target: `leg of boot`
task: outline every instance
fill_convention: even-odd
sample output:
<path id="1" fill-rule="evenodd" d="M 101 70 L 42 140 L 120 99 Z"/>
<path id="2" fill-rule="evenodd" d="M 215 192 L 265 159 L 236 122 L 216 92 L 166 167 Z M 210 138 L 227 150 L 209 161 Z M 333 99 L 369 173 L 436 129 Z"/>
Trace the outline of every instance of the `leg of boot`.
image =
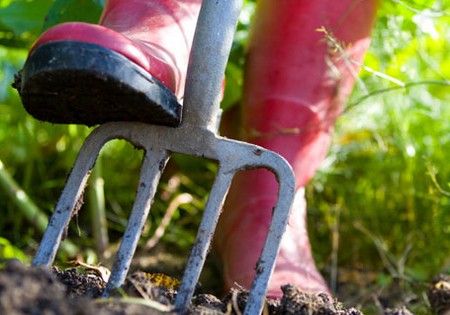
<path id="1" fill-rule="evenodd" d="M 153 1 L 147 0 L 111 0 L 106 3 L 99 25 L 74 22 L 60 24 L 48 30 L 39 38 L 30 51 L 29 57 L 25 65 L 19 90 L 25 107 L 32 115 L 39 119 L 60 123 L 80 123 L 90 125 L 112 120 L 136 120 L 145 122 L 146 112 L 150 116 L 159 110 L 157 103 L 159 99 L 165 100 L 171 92 L 176 103 L 183 98 L 188 59 L 197 18 L 201 4 L 201 0 L 186 0 L 182 1 L 168 0 Z M 158 93 L 158 87 L 165 91 L 162 95 L 148 96 L 154 90 Z M 79 64 L 84 65 L 86 69 L 81 69 Z M 147 103 L 145 96 L 150 99 Z"/>
<path id="2" fill-rule="evenodd" d="M 280 153 L 290 162 L 296 175 L 297 193 L 288 227 L 282 241 L 280 252 L 269 288 L 270 296 L 281 296 L 280 285 L 290 282 L 311 293 L 329 290 L 316 268 L 311 251 L 305 221 L 306 211 L 302 188 L 314 174 L 327 152 L 334 123 L 341 110 L 344 101 L 351 91 L 358 68 L 357 63 L 361 61 L 369 43 L 369 38 L 376 10 L 376 1 L 344 0 L 337 3 L 330 0 L 307 1 L 303 0 L 290 0 L 281 2 L 273 0 L 261 0 L 257 10 L 249 48 L 245 82 L 243 124 L 245 131 L 244 139 Z M 255 266 L 261 251 L 271 218 L 271 211 L 276 199 L 278 187 L 273 175 L 262 170 L 242 173 L 235 181 L 219 225 L 216 246 L 223 261 L 226 285 L 230 287 L 235 283 L 248 288 L 255 273 Z M 341 43 L 345 56 L 339 53 L 333 54 L 322 32 L 317 32 L 322 26 Z"/>

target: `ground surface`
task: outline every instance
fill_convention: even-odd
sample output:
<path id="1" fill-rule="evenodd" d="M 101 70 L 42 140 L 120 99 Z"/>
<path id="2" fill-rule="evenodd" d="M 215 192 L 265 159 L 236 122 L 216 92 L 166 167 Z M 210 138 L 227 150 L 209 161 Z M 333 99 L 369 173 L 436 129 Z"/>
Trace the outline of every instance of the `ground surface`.
<path id="1" fill-rule="evenodd" d="M 0 271 L 0 314 L 17 315 L 31 314 L 36 315 L 54 315 L 58 314 L 77 315 L 85 315 L 89 314 L 110 315 L 170 314 L 172 303 L 176 294 L 176 282 L 167 281 L 167 286 L 156 286 L 154 280 L 149 275 L 142 272 L 134 274 L 127 279 L 120 296 L 107 299 L 99 299 L 105 284 L 101 277 L 101 272 L 90 270 L 81 274 L 78 269 L 72 268 L 62 271 L 54 267 L 51 271 L 40 268 L 26 266 L 16 260 L 7 263 L 5 268 Z M 283 289 L 284 295 L 281 300 L 268 300 L 264 313 L 269 315 L 282 314 L 306 314 L 310 315 L 319 314 L 330 315 L 335 314 L 344 315 L 348 314 L 355 315 L 362 313 L 355 308 L 346 308 L 341 303 L 332 300 L 325 295 L 307 295 L 294 286 L 286 285 Z M 190 314 L 241 314 L 246 302 L 246 291 L 232 291 L 225 297 L 221 299 L 209 294 L 197 294 L 194 298 L 190 310 Z M 450 314 L 450 276 L 438 276 L 428 291 L 431 308 L 429 314 Z M 405 308 L 385 309 L 384 314 L 412 314 Z"/>

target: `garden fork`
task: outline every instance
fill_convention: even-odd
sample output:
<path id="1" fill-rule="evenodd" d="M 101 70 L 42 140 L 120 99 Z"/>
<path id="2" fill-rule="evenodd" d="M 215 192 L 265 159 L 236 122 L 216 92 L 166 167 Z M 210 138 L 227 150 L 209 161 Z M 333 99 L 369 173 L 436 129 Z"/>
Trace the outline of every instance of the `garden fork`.
<path id="1" fill-rule="evenodd" d="M 93 131 L 86 140 L 81 149 L 51 218 L 33 262 L 34 265 L 44 265 L 48 267 L 53 263 L 65 229 L 82 194 L 91 170 L 101 149 L 107 141 L 114 139 L 124 139 L 145 151 L 136 197 L 124 235 L 113 265 L 110 279 L 105 290 L 105 297 L 113 289 L 122 285 L 125 279 L 161 175 L 172 151 L 218 161 L 219 170 L 211 191 L 175 302 L 175 311 L 181 314 L 187 311 L 207 255 L 222 207 L 233 178 L 238 171 L 259 168 L 266 168 L 273 172 L 279 183 L 278 199 L 273 212 L 273 216 L 264 247 L 256 267 L 256 274 L 251 287 L 244 314 L 261 314 L 269 280 L 273 271 L 282 236 L 285 230 L 293 200 L 295 183 L 293 171 L 285 159 L 275 153 L 258 146 L 217 136 L 220 109 L 219 104 L 223 77 L 240 11 L 243 0 L 204 0 L 200 12 L 189 63 L 183 117 L 180 127 L 176 128 L 132 122 L 112 122 L 103 124 Z"/>

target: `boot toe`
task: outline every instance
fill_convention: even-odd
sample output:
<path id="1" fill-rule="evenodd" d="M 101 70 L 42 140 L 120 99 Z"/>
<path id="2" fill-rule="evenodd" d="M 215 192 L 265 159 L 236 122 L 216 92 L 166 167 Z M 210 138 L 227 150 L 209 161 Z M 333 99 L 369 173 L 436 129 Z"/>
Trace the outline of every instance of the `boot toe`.
<path id="1" fill-rule="evenodd" d="M 40 45 L 32 50 L 25 64 L 20 77 L 16 85 L 26 110 L 37 119 L 55 123 L 68 123 L 94 125 L 110 121 L 138 121 L 146 123 L 173 126 L 178 126 L 181 119 L 181 107 L 174 94 L 159 81 L 141 67 L 120 54 L 107 48 L 94 44 L 76 41 L 52 41 Z"/>

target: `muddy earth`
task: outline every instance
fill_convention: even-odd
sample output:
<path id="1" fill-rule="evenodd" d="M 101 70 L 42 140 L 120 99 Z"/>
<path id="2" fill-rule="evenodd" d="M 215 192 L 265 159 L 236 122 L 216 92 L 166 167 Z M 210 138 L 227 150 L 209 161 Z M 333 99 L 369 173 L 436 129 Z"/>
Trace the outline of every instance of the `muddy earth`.
<path id="1" fill-rule="evenodd" d="M 77 268 L 70 268 L 66 270 L 61 270 L 55 267 L 50 270 L 36 267 L 30 267 L 14 260 L 6 263 L 5 268 L 0 271 L 0 314 L 11 315 L 20 315 L 24 314 L 37 315 L 89 315 L 93 314 L 108 315 L 174 314 L 172 306 L 177 293 L 176 289 L 178 282 L 172 279 L 156 282 L 153 275 L 142 272 L 132 274 L 121 289 L 113 297 L 105 299 L 100 298 L 105 285 L 101 270 L 89 270 L 83 273 Z M 294 286 L 286 285 L 282 288 L 284 293 L 282 299 L 273 299 L 267 300 L 263 314 L 268 315 L 282 314 L 329 315 L 337 314 L 342 315 L 357 315 L 362 313 L 354 308 L 346 308 L 339 301 L 330 299 L 326 294 L 312 295 L 306 294 Z M 242 314 L 247 300 L 247 291 L 232 290 L 228 295 L 221 299 L 211 294 L 196 294 L 193 299 L 188 314 Z M 437 276 L 428 290 L 428 294 L 431 307 L 430 313 L 437 314 L 450 314 L 450 276 Z M 396 309 L 386 309 L 384 314 L 413 314 L 405 307 Z"/>

